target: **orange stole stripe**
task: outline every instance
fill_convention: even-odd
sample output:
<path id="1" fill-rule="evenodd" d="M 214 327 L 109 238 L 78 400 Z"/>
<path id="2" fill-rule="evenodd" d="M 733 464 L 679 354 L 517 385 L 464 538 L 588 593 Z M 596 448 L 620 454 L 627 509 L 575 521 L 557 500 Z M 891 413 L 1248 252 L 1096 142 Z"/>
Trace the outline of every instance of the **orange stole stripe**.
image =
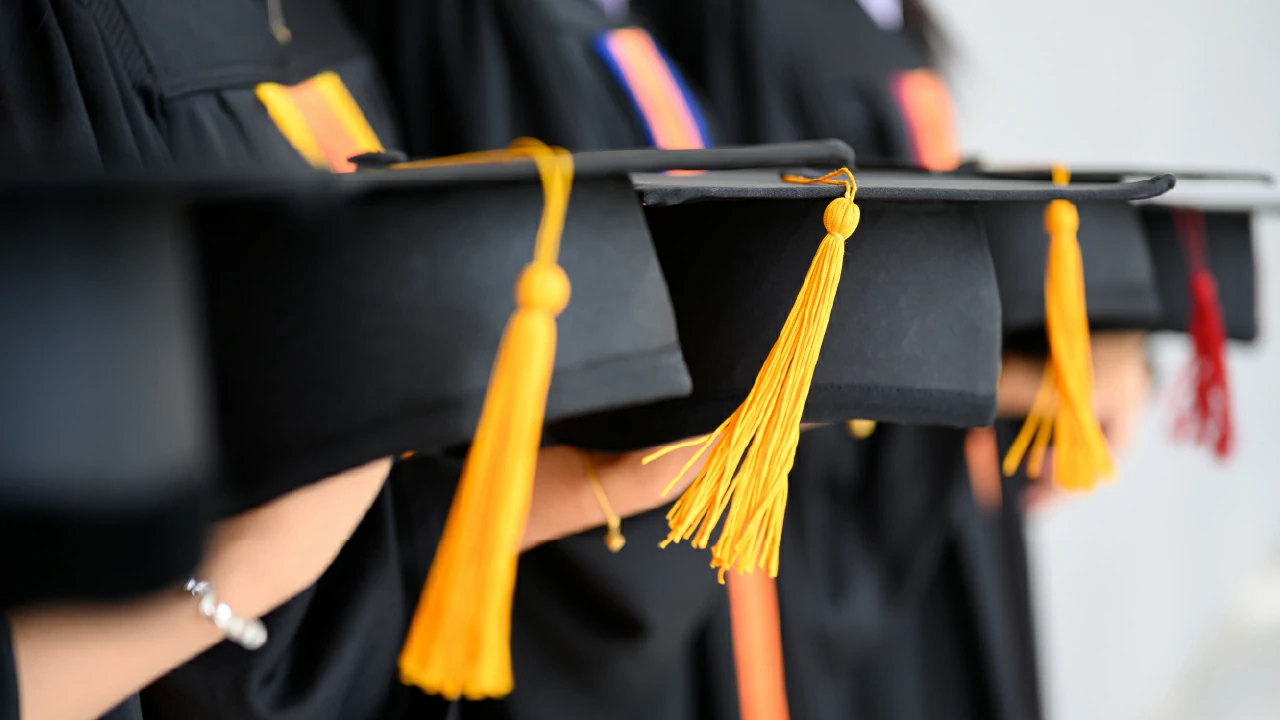
<path id="1" fill-rule="evenodd" d="M 747 574 L 729 573 L 726 577 L 731 617 L 731 625 L 741 720 L 789 720 L 789 711 L 785 683 L 779 609 L 776 581 L 763 571 Z"/>
<path id="2" fill-rule="evenodd" d="M 348 159 L 363 152 L 354 138 L 348 133 L 346 128 L 315 85 L 313 79 L 286 89 L 306 119 L 328 161 L 330 169 L 335 173 L 352 172 L 357 167 Z"/>
<path id="3" fill-rule="evenodd" d="M 686 103 L 683 92 L 654 41 L 648 33 L 638 28 L 623 28 L 610 32 L 604 40 L 636 102 L 650 130 L 654 147 L 661 149 L 697 149 L 705 146 L 701 130 Z"/>
<path id="4" fill-rule="evenodd" d="M 353 172 L 357 167 L 349 159 L 362 153 L 382 151 L 382 146 L 363 113 L 339 76 L 333 72 L 324 72 L 294 86 L 285 86 L 274 83 L 263 83 L 258 86 L 257 95 L 280 130 L 300 154 L 315 166 L 337 173 Z"/>
<path id="5" fill-rule="evenodd" d="M 902 72 L 893 78 L 892 86 L 907 123 L 913 147 L 916 163 L 925 169 L 933 171 L 948 171 L 960 166 L 961 156 L 955 130 L 954 111 L 949 91 L 945 83 L 937 73 L 928 69 L 916 69 Z"/>

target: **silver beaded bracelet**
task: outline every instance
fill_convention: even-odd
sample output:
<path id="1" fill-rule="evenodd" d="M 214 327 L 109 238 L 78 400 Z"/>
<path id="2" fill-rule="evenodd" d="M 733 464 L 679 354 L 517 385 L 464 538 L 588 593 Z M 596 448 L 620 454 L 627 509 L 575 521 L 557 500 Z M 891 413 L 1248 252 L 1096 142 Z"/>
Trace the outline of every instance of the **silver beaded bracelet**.
<path id="1" fill-rule="evenodd" d="M 227 604 L 218 601 L 215 591 L 209 582 L 191 578 L 184 584 L 184 590 L 199 601 L 197 606 L 199 613 L 207 618 L 231 641 L 249 650 L 256 650 L 264 645 L 268 636 L 268 631 L 260 619 L 240 616 Z"/>

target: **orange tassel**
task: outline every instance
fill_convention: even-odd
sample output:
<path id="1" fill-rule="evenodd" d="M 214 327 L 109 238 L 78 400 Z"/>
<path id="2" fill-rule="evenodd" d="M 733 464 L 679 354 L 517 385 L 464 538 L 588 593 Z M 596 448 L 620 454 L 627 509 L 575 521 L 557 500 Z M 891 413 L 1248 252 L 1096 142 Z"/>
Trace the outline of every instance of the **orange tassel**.
<path id="1" fill-rule="evenodd" d="M 560 238 L 566 216 L 573 175 L 572 157 L 565 151 L 530 140 L 518 140 L 510 149 L 411 164 L 415 167 L 531 157 L 537 165 L 544 191 L 544 211 L 537 235 L 534 261 L 523 270 L 516 287 L 516 310 L 510 318 L 497 353 L 482 411 L 444 532 L 399 659 L 402 681 L 451 699 L 499 697 L 510 693 L 514 686 L 510 654 L 511 614 L 519 547 L 527 519 L 546 404 L 555 359 L 556 317 L 569 301 L 570 284 L 557 262 Z"/>
<path id="2" fill-rule="evenodd" d="M 713 443 L 706 464 L 667 515 L 670 531 L 662 546 L 692 538 L 693 547 L 706 548 L 712 531 L 728 509 L 728 515 L 712 553 L 711 567 L 718 568 L 720 582 L 729 568 L 748 574 L 758 567 L 777 577 L 781 531 L 787 496 L 787 477 L 793 464 L 804 407 L 829 320 L 843 266 L 845 242 L 857 227 L 861 211 L 853 201 L 857 185 L 847 167 L 818 179 L 784 176 L 790 182 L 821 182 L 846 185 L 845 195 L 830 202 L 822 219 L 827 230 L 792 309 L 746 400 L 709 436 L 663 449 L 644 459 L 646 464 L 679 447 L 699 446 L 699 450 L 676 476 L 680 478 Z"/>
<path id="3" fill-rule="evenodd" d="M 1078 241 L 1079 216 L 1075 205 L 1066 200 L 1053 200 L 1045 212 L 1045 226 L 1049 236 L 1049 249 L 1045 283 L 1046 323 L 1050 349 L 1044 377 L 1031 412 L 1004 461 L 1003 471 L 1010 476 L 1017 470 L 1029 445 L 1033 447 L 1028 462 L 1028 477 L 1039 478 L 1045 452 L 1052 435 L 1056 450 L 1053 456 L 1053 478 L 1056 485 L 1067 490 L 1090 490 L 1102 479 L 1115 475 L 1115 465 L 1094 411 L 1094 378 L 1081 253 Z M 1053 173 L 1054 184 L 1066 185 L 1070 174 L 1065 168 L 1055 167 Z"/>

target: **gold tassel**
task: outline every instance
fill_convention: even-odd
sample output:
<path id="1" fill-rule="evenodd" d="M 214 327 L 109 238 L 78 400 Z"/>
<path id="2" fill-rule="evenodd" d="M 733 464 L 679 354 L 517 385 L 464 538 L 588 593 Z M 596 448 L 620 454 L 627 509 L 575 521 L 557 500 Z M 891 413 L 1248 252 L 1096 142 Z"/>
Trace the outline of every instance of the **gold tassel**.
<path id="1" fill-rule="evenodd" d="M 728 515 L 711 555 L 721 583 L 729 568 L 748 574 L 758 567 L 777 577 L 781 531 L 787 496 L 787 476 L 793 464 L 803 411 L 836 294 L 844 259 L 844 244 L 857 227 L 861 212 L 854 202 L 856 183 L 847 167 L 817 179 L 783 176 L 790 182 L 845 184 L 846 193 L 829 204 L 822 219 L 828 232 L 821 243 L 793 307 L 746 400 L 709 436 L 666 448 L 644 459 L 646 464 L 679 447 L 698 446 L 699 450 L 675 477 L 679 478 L 713 445 L 705 465 L 667 515 L 670 531 L 662 546 L 692 538 L 693 547 L 706 548 L 712 531 L 728 508 Z"/>
<path id="2" fill-rule="evenodd" d="M 1043 459 L 1051 437 L 1054 441 L 1053 474 L 1054 483 L 1065 490 L 1090 490 L 1100 479 L 1114 476 L 1115 465 L 1094 410 L 1094 377 L 1081 254 L 1078 239 L 1079 218 L 1077 209 L 1070 201 L 1058 199 L 1050 202 L 1045 215 L 1045 226 L 1050 238 L 1045 284 L 1046 324 L 1050 349 L 1043 379 L 1031 412 L 1004 460 L 1003 469 L 1007 476 L 1016 472 L 1029 446 L 1028 477 L 1038 478 L 1042 471 Z M 1054 184 L 1065 185 L 1069 182 L 1069 171 L 1060 166 L 1053 169 Z"/>
<path id="3" fill-rule="evenodd" d="M 544 193 L 544 209 L 537 236 L 533 262 L 524 268 L 516 287 L 516 308 L 507 325 L 497 353 L 483 407 L 439 546 L 399 659 L 401 680 L 450 699 L 500 697 L 513 690 L 510 646 L 511 611 L 519 547 L 527 519 L 548 392 L 555 360 L 556 317 L 569 302 L 570 282 L 557 260 L 573 176 L 572 157 L 565 150 L 522 138 L 509 149 L 411 164 L 417 167 L 532 157 L 540 175 Z"/>

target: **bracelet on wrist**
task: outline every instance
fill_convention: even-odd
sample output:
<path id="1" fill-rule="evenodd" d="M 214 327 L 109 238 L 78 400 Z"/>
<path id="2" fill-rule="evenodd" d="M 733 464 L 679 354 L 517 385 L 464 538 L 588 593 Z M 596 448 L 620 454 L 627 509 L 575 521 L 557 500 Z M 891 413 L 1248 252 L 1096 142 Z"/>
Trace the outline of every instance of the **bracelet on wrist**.
<path id="1" fill-rule="evenodd" d="M 207 581 L 189 578 L 182 589 L 197 600 L 197 609 L 200 614 L 207 618 L 230 640 L 248 650 L 256 650 L 264 645 L 268 637 L 268 630 L 259 618 L 240 616 L 227 604 L 219 601 L 212 585 Z"/>

